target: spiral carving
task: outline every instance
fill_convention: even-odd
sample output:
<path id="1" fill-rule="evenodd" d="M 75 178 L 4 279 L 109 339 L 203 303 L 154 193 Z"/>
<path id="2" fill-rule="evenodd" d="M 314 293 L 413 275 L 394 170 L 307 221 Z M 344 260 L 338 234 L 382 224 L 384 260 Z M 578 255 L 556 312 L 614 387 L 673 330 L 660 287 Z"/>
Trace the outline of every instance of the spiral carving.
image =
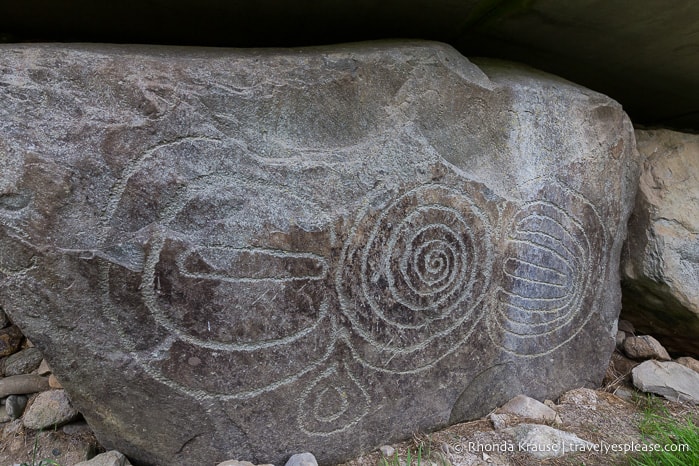
<path id="1" fill-rule="evenodd" d="M 487 233 L 490 227 L 487 215 L 475 202 L 469 191 L 474 190 L 472 185 L 457 187 L 441 184 L 428 184 L 410 190 L 394 199 L 382 202 L 361 214 L 344 249 L 337 275 L 337 285 L 343 311 L 350 321 L 354 332 L 362 341 L 354 346 L 362 359 L 371 365 L 391 371 L 404 371 L 406 367 L 426 366 L 447 354 L 456 343 L 466 338 L 480 316 L 472 315 L 488 286 L 492 253 Z M 412 364 L 405 364 L 405 358 L 410 358 Z"/>

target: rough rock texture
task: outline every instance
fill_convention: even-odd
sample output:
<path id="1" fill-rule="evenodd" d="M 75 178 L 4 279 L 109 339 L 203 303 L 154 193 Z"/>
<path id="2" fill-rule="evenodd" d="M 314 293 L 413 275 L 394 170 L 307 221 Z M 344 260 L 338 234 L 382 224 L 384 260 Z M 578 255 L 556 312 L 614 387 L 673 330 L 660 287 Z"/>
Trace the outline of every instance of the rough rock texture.
<path id="1" fill-rule="evenodd" d="M 246 461 L 233 460 L 230 460 L 217 464 L 216 466 L 255 466 L 253 463 Z"/>
<path id="2" fill-rule="evenodd" d="M 38 368 L 41 363 L 43 356 L 37 348 L 27 348 L 8 357 L 4 362 L 3 367 L 4 375 L 9 376 L 25 374 L 28 374 Z"/>
<path id="3" fill-rule="evenodd" d="M 0 378 L 0 398 L 16 394 L 18 395 L 34 393 L 50 389 L 49 381 L 47 377 L 42 377 L 38 375 L 30 374 L 26 375 L 18 375 L 2 378 Z"/>
<path id="4" fill-rule="evenodd" d="M 17 419 L 22 416 L 28 400 L 26 396 L 20 395 L 11 395 L 6 398 L 5 404 L 5 408 L 8 415 L 12 420 Z"/>
<path id="5" fill-rule="evenodd" d="M 600 384 L 613 348 L 620 302 L 618 259 L 637 183 L 638 165 L 632 128 L 619 105 L 609 98 L 549 75 L 503 62 L 481 60 L 478 68 L 447 46 L 432 42 L 354 44 L 302 50 L 211 50 L 152 47 L 32 45 L 3 47 L 0 54 L 0 152 L 0 245 L 8 254 L 1 257 L 0 304 L 40 350 L 104 445 L 145 464 L 215 464 L 231 457 L 282 465 L 294 451 L 312 451 L 321 463 L 334 463 L 398 437 L 483 415 L 517 395 L 555 399 L 568 388 Z"/>
<path id="6" fill-rule="evenodd" d="M 6 423 L 12 420 L 12 415 L 8 412 L 6 407 L 0 407 L 0 423 Z"/>
<path id="7" fill-rule="evenodd" d="M 7 466 L 21 464 L 40 466 L 50 464 L 57 464 L 63 466 L 73 466 L 94 456 L 99 446 L 94 436 L 90 433 L 68 436 L 60 430 L 49 429 L 35 432 L 27 431 L 22 427 L 22 421 L 18 419 L 6 424 L 0 432 L 0 464 Z M 40 460 L 52 460 L 56 463 L 42 462 Z"/>
<path id="8" fill-rule="evenodd" d="M 660 124 L 699 130 L 699 93 L 695 90 L 699 73 L 699 48 L 695 39 L 699 17 L 699 3 L 691 1 L 673 1 L 670 8 L 665 1 L 644 1 L 641 8 L 635 0 L 590 1 L 532 0 L 428 0 L 358 1 L 354 0 L 310 1 L 268 0 L 263 1 L 199 0 L 170 0 L 131 2 L 22 0 L 0 2 L 0 40 L 35 41 L 39 39 L 62 42 L 157 43 L 251 47 L 339 43 L 382 37 L 417 37 L 446 41 L 473 56 L 504 56 L 545 69 L 613 96 L 621 102 L 638 123 Z"/>
<path id="9" fill-rule="evenodd" d="M 231 460 L 227 460 L 215 466 L 255 466 L 253 463 L 247 461 Z M 267 464 L 263 464 L 259 465 L 256 466 L 274 466 L 275 465 Z"/>
<path id="10" fill-rule="evenodd" d="M 21 345 L 23 336 L 21 330 L 16 326 L 11 326 L 0 330 L 0 357 L 11 355 L 17 352 Z M 2 202 L 2 197 L 0 194 L 0 206 Z M 0 256 L 0 261 L 1 263 L 4 257 Z M 0 159 L 0 163 L 2 163 L 3 159 Z M 4 250 L 2 254 L 6 254 Z"/>
<path id="11" fill-rule="evenodd" d="M 623 342 L 623 349 L 627 356 L 633 359 L 638 359 L 642 360 L 647 359 L 655 359 L 664 361 L 668 361 L 672 359 L 666 350 L 656 339 L 649 335 L 643 335 L 641 336 L 633 336 L 626 338 Z"/>
<path id="12" fill-rule="evenodd" d="M 523 418 L 545 421 L 554 421 L 557 419 L 557 415 L 556 411 L 535 399 L 522 395 L 518 395 L 498 409 L 498 413 L 507 413 L 516 415 Z"/>
<path id="13" fill-rule="evenodd" d="M 664 130 L 642 131 L 636 131 L 639 152 L 645 159 L 635 208 L 629 223 L 629 236 L 623 250 L 622 266 L 623 306 L 622 316 L 633 323 L 637 331 L 654 335 L 670 353 L 699 355 L 699 136 Z"/>
<path id="14" fill-rule="evenodd" d="M 305 452 L 307 453 L 293 454 L 285 464 L 285 466 L 318 466 L 317 460 L 313 454 Z"/>
<path id="15" fill-rule="evenodd" d="M 653 360 L 649 360 L 632 369 L 633 384 L 641 391 L 657 394 L 674 401 L 686 401 L 699 404 L 699 374 L 691 369 L 675 362 L 661 362 Z"/>
<path id="16" fill-rule="evenodd" d="M 10 323 L 9 318 L 2 308 L 0 308 L 0 329 L 2 329 L 9 326 L 11 322 Z"/>
<path id="17" fill-rule="evenodd" d="M 72 404 L 68 396 L 64 390 L 50 390 L 38 394 L 26 411 L 22 419 L 24 426 L 30 429 L 38 430 L 56 427 L 76 419 L 79 414 Z"/>
<path id="18" fill-rule="evenodd" d="M 512 435 L 518 447 L 532 456 L 538 459 L 543 459 L 560 457 L 568 454 L 582 451 L 586 451 L 595 446 L 574 434 L 559 430 L 549 426 L 536 424 L 521 424 L 514 427 L 504 430 L 504 432 Z"/>
<path id="19" fill-rule="evenodd" d="M 695 371 L 695 372 L 699 373 L 699 361 L 693 358 L 689 357 L 680 357 L 674 362 L 676 362 Z"/>

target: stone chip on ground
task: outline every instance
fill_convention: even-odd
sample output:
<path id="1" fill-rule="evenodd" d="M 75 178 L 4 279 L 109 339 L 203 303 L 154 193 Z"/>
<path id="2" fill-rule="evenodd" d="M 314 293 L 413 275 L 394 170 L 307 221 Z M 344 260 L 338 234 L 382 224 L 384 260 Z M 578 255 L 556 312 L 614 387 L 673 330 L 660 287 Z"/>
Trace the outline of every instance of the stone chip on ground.
<path id="1" fill-rule="evenodd" d="M 493 429 L 497 430 L 501 430 L 505 428 L 510 424 L 511 420 L 511 415 L 505 414 L 491 413 L 488 418 L 491 422 L 493 426 Z"/>
<path id="2" fill-rule="evenodd" d="M 24 426 L 30 429 L 39 430 L 61 425 L 71 421 L 77 418 L 79 414 L 72 404 L 65 390 L 49 390 L 38 394 L 26 411 L 22 419 Z"/>
<path id="3" fill-rule="evenodd" d="M 254 463 L 253 463 L 246 461 L 232 460 L 228 460 L 215 465 L 218 466 L 255 466 Z"/>
<path id="4" fill-rule="evenodd" d="M 46 360 L 44 359 L 43 359 L 40 364 L 38 368 L 38 374 L 43 376 L 46 375 L 50 374 L 52 372 Z"/>
<path id="5" fill-rule="evenodd" d="M 217 466 L 275 466 L 271 464 L 262 464 L 256 465 L 253 463 L 246 461 L 232 460 L 228 460 L 223 462 L 216 465 Z"/>
<path id="6" fill-rule="evenodd" d="M 653 337 L 649 335 L 644 335 L 640 336 L 631 336 L 624 339 L 623 346 L 624 351 L 628 357 L 639 360 L 652 359 L 663 361 L 668 361 L 672 359 L 664 347 Z"/>
<path id="7" fill-rule="evenodd" d="M 497 410 L 498 413 L 507 413 L 516 415 L 522 418 L 526 418 L 534 420 L 547 421 L 556 421 L 558 418 L 556 411 L 539 401 L 525 395 L 518 395 L 509 401 Z"/>
<path id="8" fill-rule="evenodd" d="M 513 436 L 516 445 L 525 445 L 525 451 L 532 456 L 538 459 L 544 459 L 560 457 L 566 454 L 582 451 L 593 447 L 593 444 L 578 437 L 577 435 L 554 428 L 546 425 L 534 424 L 520 424 L 503 431 Z"/>
<path id="9" fill-rule="evenodd" d="M 125 455 L 115 450 L 112 450 L 98 455 L 89 460 L 78 463 L 73 466 L 131 466 L 131 464 Z"/>
<path id="10" fill-rule="evenodd" d="M 632 372 L 633 383 L 635 387 L 642 391 L 659 395 L 673 401 L 687 401 L 695 404 L 699 404 L 699 374 L 686 366 L 670 361 L 664 362 L 652 360 L 648 360 L 634 368 Z"/>
<path id="11" fill-rule="evenodd" d="M 315 457 L 312 453 L 305 452 L 307 453 L 293 454 L 285 464 L 285 466 L 319 466 Z"/>
<path id="12" fill-rule="evenodd" d="M 55 389 L 62 389 L 63 387 L 62 385 L 56 376 L 52 373 L 48 376 L 48 381 L 50 388 Z"/>
<path id="13" fill-rule="evenodd" d="M 584 409 L 596 410 L 599 399 L 599 395 L 597 391 L 587 388 L 580 388 L 578 389 L 570 390 L 559 397 L 559 404 L 571 404 L 580 406 Z"/>

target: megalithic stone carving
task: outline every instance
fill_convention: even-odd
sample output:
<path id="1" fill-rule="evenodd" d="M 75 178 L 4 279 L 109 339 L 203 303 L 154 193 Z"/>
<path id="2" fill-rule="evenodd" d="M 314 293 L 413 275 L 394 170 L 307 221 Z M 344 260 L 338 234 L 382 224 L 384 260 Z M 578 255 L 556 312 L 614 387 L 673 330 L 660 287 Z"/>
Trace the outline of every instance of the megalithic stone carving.
<path id="1" fill-rule="evenodd" d="M 618 257 L 639 171 L 631 125 L 618 104 L 599 94 L 521 66 L 490 60 L 472 64 L 448 46 L 426 42 L 388 42 L 293 50 L 226 50 L 94 45 L 4 45 L 0 60 L 0 304 L 44 354 L 103 444 L 148 465 L 213 464 L 230 457 L 277 464 L 298 451 L 312 451 L 322 463 L 337 462 L 386 442 L 481 415 L 517 394 L 552 398 L 570 388 L 600 383 L 612 348 L 619 307 Z"/>

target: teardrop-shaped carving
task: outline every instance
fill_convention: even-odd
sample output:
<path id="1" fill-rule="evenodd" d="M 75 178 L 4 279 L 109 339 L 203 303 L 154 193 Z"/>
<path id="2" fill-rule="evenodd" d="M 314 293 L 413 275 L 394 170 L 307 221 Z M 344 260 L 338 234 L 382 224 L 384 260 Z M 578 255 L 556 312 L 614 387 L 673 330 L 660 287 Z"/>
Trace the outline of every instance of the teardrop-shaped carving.
<path id="1" fill-rule="evenodd" d="M 318 436 L 327 436 L 339 433 L 350 428 L 359 422 L 368 412 L 370 401 L 369 395 L 358 379 L 352 374 L 344 364 L 331 366 L 312 381 L 304 391 L 299 405 L 298 420 L 302 430 L 309 435 Z"/>

